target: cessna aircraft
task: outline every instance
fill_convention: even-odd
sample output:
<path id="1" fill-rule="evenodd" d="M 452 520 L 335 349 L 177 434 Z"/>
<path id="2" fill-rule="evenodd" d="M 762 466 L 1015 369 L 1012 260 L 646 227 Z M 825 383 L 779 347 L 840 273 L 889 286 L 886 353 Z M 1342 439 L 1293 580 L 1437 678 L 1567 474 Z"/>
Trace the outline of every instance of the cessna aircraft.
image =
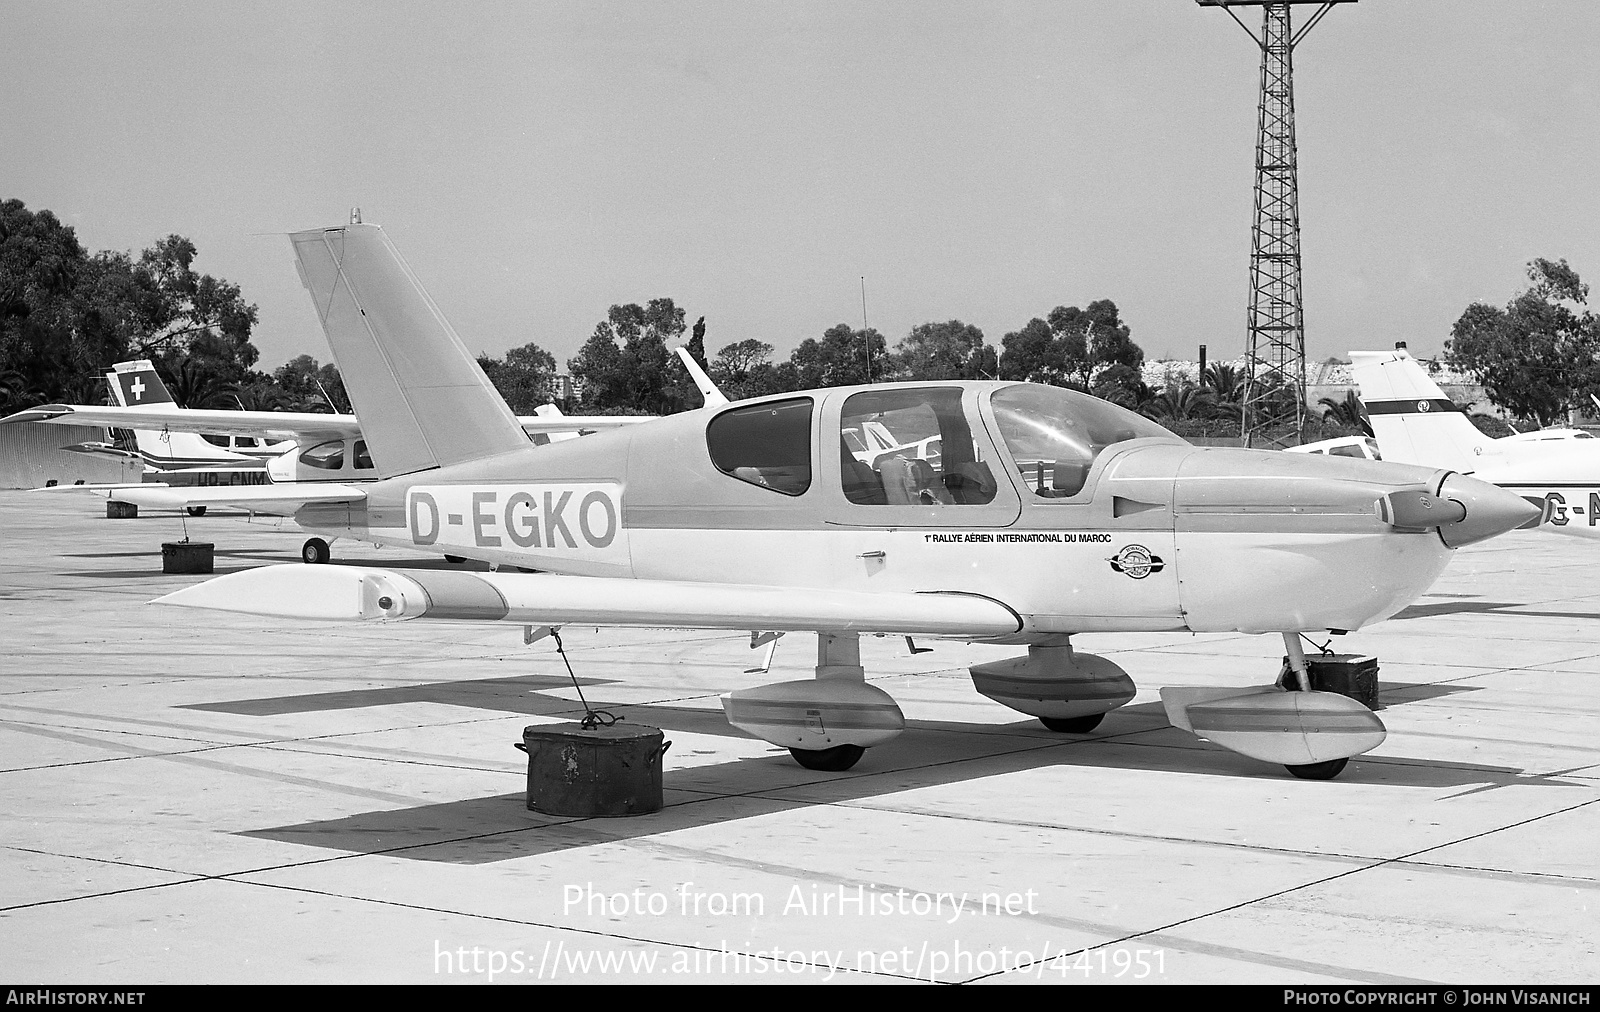
<path id="1" fill-rule="evenodd" d="M 1447 397 L 1402 345 L 1389 352 L 1352 351 L 1353 369 L 1383 460 L 1453 469 L 1516 493 L 1541 508 L 1544 522 L 1532 521 L 1526 526 L 1575 536 L 1600 537 L 1600 442 L 1583 430 L 1557 429 L 1520 433 L 1496 439 L 1483 434 Z"/>
<path id="2" fill-rule="evenodd" d="M 294 447 L 292 443 L 271 444 L 246 437 L 204 437 L 188 431 L 174 431 L 160 424 L 160 416 L 168 410 L 181 410 L 149 359 L 115 363 L 104 379 L 117 405 L 121 423 L 112 427 L 112 441 L 82 443 L 62 448 L 85 453 L 140 459 L 146 471 L 175 477 L 174 483 L 197 484 L 218 484 L 217 480 L 183 481 L 177 475 L 194 477 L 196 472 L 226 471 L 230 469 L 263 470 L 264 461 Z M 34 415 L 30 420 L 48 420 L 43 413 Z"/>
<path id="3" fill-rule="evenodd" d="M 132 432 L 137 452 L 109 443 L 78 444 L 68 450 L 142 457 L 154 481 L 52 486 L 50 492 L 103 494 L 114 501 L 156 509 L 184 509 L 192 516 L 204 515 L 208 506 L 231 506 L 271 515 L 290 515 L 308 502 L 341 501 L 350 494 L 349 486 L 376 480 L 377 471 L 355 414 L 194 409 L 179 408 L 148 359 L 116 364 L 107 378 L 120 403 L 116 406 L 47 404 L 0 418 L 0 424 L 23 422 L 103 426 Z M 517 420 L 531 441 L 539 444 L 648 420 L 642 416 L 565 416 L 551 404 Z M 331 540 L 313 537 L 302 546 L 302 559 L 308 563 L 325 563 L 331 559 Z M 212 441 L 227 440 L 227 449 Z"/>
<path id="4" fill-rule="evenodd" d="M 299 508 L 294 519 L 315 531 L 447 551 L 503 565 L 497 572 L 409 571 L 358 566 L 269 566 L 221 576 L 167 596 L 157 602 L 296 619 L 491 622 L 537 627 L 580 624 L 816 632 L 816 678 L 728 692 L 722 702 L 732 725 L 785 748 L 806 768 L 842 771 L 905 727 L 893 697 L 865 681 L 857 637 L 877 633 L 1023 645 L 1027 654 L 970 668 L 977 691 L 1064 732 L 1085 732 L 1136 694 L 1131 678 L 1111 660 L 1075 650 L 1071 636 L 1106 631 L 1281 633 L 1292 671 L 1277 684 L 1247 688 L 1162 690 L 1173 724 L 1305 778 L 1328 778 L 1385 738 L 1382 721 L 1347 695 L 1310 690 L 1301 632 L 1357 629 L 1393 614 L 1430 586 L 1456 549 L 1514 528 L 1537 512 L 1518 496 L 1447 470 L 1266 451 L 1193 447 L 1146 418 L 1076 391 L 1024 383 L 959 381 L 879 384 L 780 394 L 703 408 L 536 449 L 380 228 L 357 224 L 292 234 L 293 248 L 376 462 L 379 481 Z M 864 463 L 846 446 L 845 433 L 880 423 L 905 450 Z M 935 433 L 941 442 L 937 462 L 914 451 Z"/>

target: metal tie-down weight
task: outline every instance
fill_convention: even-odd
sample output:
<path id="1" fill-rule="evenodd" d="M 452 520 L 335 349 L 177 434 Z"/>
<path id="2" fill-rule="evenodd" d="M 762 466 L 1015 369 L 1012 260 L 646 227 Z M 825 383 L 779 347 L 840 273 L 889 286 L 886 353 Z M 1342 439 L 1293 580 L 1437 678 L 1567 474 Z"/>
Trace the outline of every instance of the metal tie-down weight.
<path id="1" fill-rule="evenodd" d="M 579 723 L 527 726 L 517 747 L 528 755 L 527 809 L 549 815 L 587 817 L 617 817 L 652 813 L 663 808 L 662 757 L 670 745 L 659 728 L 620 721 L 609 726 L 586 729 Z"/>

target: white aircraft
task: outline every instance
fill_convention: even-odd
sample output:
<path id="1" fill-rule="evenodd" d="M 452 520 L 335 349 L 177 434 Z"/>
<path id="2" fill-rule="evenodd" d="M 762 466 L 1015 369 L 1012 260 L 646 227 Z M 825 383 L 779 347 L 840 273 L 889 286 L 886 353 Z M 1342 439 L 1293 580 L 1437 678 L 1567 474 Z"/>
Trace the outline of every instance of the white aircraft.
<path id="1" fill-rule="evenodd" d="M 1286 452 L 1311 453 L 1373 460 L 1383 460 L 1376 440 L 1368 436 L 1346 436 L 1333 438 L 1312 443 L 1284 448 Z"/>
<path id="2" fill-rule="evenodd" d="M 190 431 L 174 431 L 162 423 L 162 416 L 169 410 L 181 411 L 150 360 L 143 359 L 116 363 L 104 378 L 119 409 L 120 424 L 110 427 L 110 442 L 88 442 L 62 448 L 72 451 L 139 459 L 147 472 L 168 475 L 205 470 L 236 468 L 262 470 L 265 460 L 294 448 L 292 443 L 273 444 L 246 437 L 206 437 Z M 29 420 L 39 421 L 52 420 L 52 413 L 35 409 Z"/>
<path id="3" fill-rule="evenodd" d="M 142 458 L 152 478 L 139 483 L 110 483 L 54 486 L 47 491 L 103 495 L 114 501 L 151 509 L 182 509 L 198 517 L 210 506 L 232 506 L 263 514 L 289 516 L 310 502 L 341 501 L 349 495 L 349 486 L 377 480 L 377 471 L 355 414 L 195 409 L 179 408 L 148 359 L 116 364 L 107 378 L 120 403 L 115 406 L 47 404 L 0 418 L 0 424 L 23 422 L 105 426 L 131 432 L 136 451 L 110 443 L 79 444 L 69 449 Z M 551 404 L 517 420 L 532 442 L 539 444 L 648 420 L 642 416 L 565 416 Z M 302 559 L 308 563 L 325 563 L 331 559 L 331 541 L 313 537 L 302 546 Z M 227 440 L 227 450 L 211 440 Z"/>
<path id="4" fill-rule="evenodd" d="M 1452 469 L 1512 491 L 1541 508 L 1543 521 L 1534 520 L 1525 526 L 1558 533 L 1590 537 L 1600 536 L 1600 441 L 1580 429 L 1556 429 L 1527 432 L 1494 439 L 1482 433 L 1442 392 L 1422 367 L 1403 347 L 1384 352 L 1351 351 L 1354 376 L 1384 460 Z"/>
<path id="5" fill-rule="evenodd" d="M 1075 650 L 1072 636 L 1108 631 L 1281 633 L 1292 673 L 1276 684 L 1247 688 L 1162 690 L 1171 722 L 1218 744 L 1309 778 L 1328 778 L 1385 738 L 1383 723 L 1360 701 L 1311 688 L 1300 633 L 1354 630 L 1396 613 L 1431 584 L 1457 548 L 1514 528 L 1536 512 L 1518 496 L 1446 470 L 1266 451 L 1193 447 L 1146 418 L 1076 391 L 1023 383 L 961 381 L 881 384 L 778 394 L 691 411 L 536 449 L 379 227 L 355 224 L 292 234 L 293 247 L 376 462 L 380 480 L 295 512 L 299 524 L 331 534 L 441 550 L 501 564 L 497 572 L 411 571 L 360 566 L 270 566 L 222 576 L 161 598 L 161 603 L 280 617 L 378 624 L 406 621 L 501 622 L 532 628 L 571 623 L 817 633 L 816 678 L 729 692 L 722 702 L 732 725 L 791 751 L 809 769 L 843 770 L 905 726 L 893 697 L 865 681 L 857 638 L 867 632 L 1020 645 L 1027 654 L 970 668 L 977 691 L 1063 731 L 1084 732 L 1136 694 L 1133 682 L 1113 661 Z M 923 418 L 943 440 L 938 467 L 923 463 L 924 496 L 907 487 L 907 469 L 876 471 L 850 453 L 841 435 L 867 419 Z"/>

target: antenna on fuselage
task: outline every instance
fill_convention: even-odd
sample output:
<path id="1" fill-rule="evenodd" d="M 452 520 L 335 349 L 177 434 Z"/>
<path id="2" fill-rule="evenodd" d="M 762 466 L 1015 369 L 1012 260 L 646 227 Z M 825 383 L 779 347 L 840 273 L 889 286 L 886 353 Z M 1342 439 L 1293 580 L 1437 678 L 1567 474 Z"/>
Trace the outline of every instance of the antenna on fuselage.
<path id="1" fill-rule="evenodd" d="M 863 336 L 866 366 L 866 380 L 869 385 L 872 381 L 871 370 L 871 354 L 870 337 L 867 320 L 865 284 L 865 277 L 861 276 L 861 289 L 863 324 L 862 332 Z"/>

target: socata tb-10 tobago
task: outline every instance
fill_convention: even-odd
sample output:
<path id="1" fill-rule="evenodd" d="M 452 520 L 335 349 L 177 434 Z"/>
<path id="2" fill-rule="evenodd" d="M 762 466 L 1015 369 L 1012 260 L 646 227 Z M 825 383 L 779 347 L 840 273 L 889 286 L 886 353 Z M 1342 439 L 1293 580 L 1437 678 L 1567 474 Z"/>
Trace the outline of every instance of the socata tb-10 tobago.
<path id="1" fill-rule="evenodd" d="M 816 769 L 843 770 L 905 726 L 895 700 L 863 679 L 857 637 L 877 633 L 1025 645 L 1027 655 L 970 668 L 977 690 L 1060 731 L 1085 732 L 1136 694 L 1133 682 L 1113 661 L 1072 649 L 1072 634 L 1135 631 L 1282 633 L 1296 676 L 1280 686 L 1162 691 L 1171 721 L 1218 744 L 1308 777 L 1327 778 L 1384 740 L 1384 724 L 1357 700 L 1309 688 L 1299 633 L 1356 629 L 1390 616 L 1426 590 L 1458 547 L 1513 529 L 1537 513 L 1522 497 L 1446 470 L 1278 452 L 1194 447 L 1137 414 L 1069 389 L 1010 382 L 892 383 L 788 393 L 715 406 L 537 448 L 378 226 L 355 224 L 292 234 L 291 240 L 381 479 L 338 502 L 310 502 L 293 515 L 299 525 L 334 536 L 416 546 L 540 572 L 437 572 L 320 565 L 269 566 L 216 578 L 160 599 L 165 603 L 302 619 L 612 625 L 816 632 L 816 678 L 735 691 L 722 697 L 729 721 Z"/>

